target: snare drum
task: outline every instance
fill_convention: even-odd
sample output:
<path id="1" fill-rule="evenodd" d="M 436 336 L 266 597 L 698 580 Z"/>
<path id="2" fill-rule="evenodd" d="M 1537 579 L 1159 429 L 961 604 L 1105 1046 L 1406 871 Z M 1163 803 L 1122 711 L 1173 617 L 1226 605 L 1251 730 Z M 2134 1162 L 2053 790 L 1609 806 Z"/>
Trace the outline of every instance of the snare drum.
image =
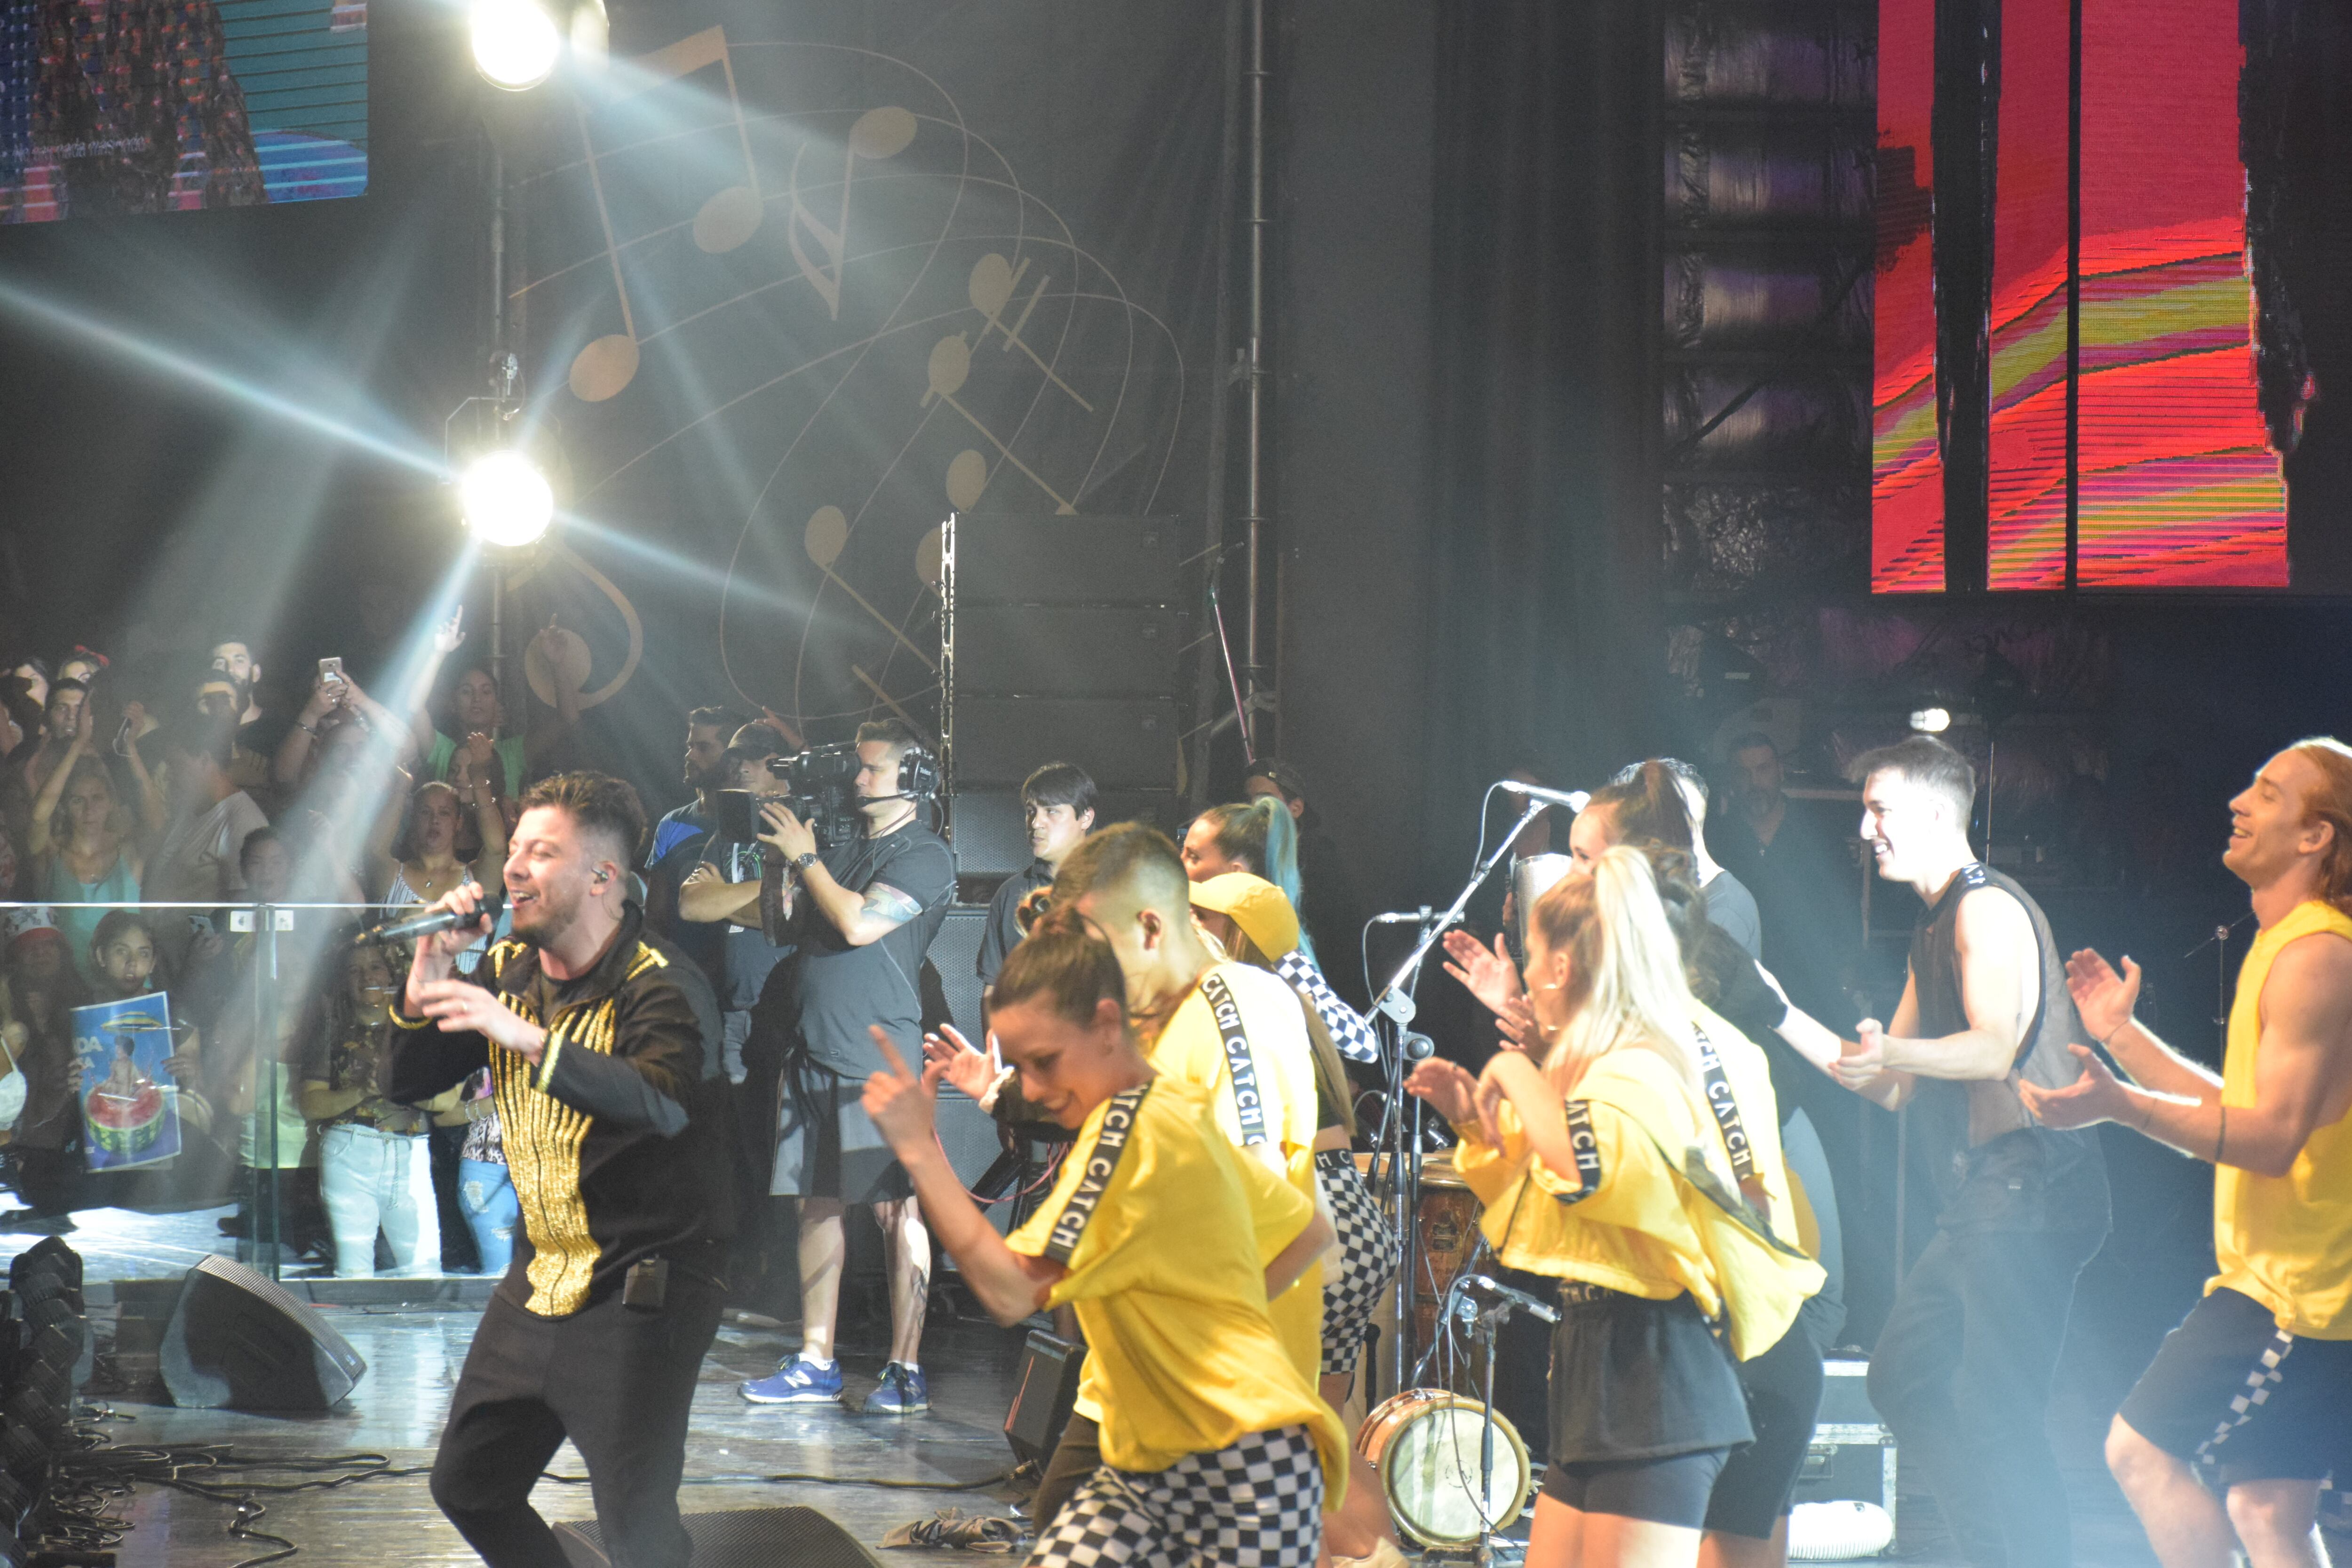
<path id="1" fill-rule="evenodd" d="M 1485 1531 L 1504 1530 L 1519 1517 L 1530 1490 L 1530 1463 L 1522 1438 L 1506 1416 L 1495 1414 L 1492 1479 L 1481 1509 L 1479 1486 L 1485 1407 L 1479 1401 L 1442 1390 L 1422 1389 L 1402 1393 L 1382 1403 L 1366 1417 L 1354 1448 L 1377 1468 L 1391 1514 L 1405 1534 L 1427 1548 L 1475 1547 Z"/>

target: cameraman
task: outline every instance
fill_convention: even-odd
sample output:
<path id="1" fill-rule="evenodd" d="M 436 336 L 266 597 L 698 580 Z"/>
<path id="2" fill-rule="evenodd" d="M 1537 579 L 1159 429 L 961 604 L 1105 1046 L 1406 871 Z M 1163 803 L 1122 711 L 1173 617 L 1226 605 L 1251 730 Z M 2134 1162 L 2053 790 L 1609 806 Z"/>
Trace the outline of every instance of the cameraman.
<path id="1" fill-rule="evenodd" d="M 800 942 L 789 963 L 793 1026 L 786 1063 L 772 1194 L 800 1197 L 799 1247 L 803 1335 L 801 1352 L 766 1377 L 740 1384 L 741 1396 L 755 1404 L 835 1404 L 843 1390 L 835 1342 L 847 1205 L 871 1204 L 886 1241 L 892 1316 L 891 1358 L 865 1409 L 908 1415 L 929 1408 L 919 1354 L 930 1270 L 929 1241 L 908 1178 L 859 1102 L 866 1079 L 884 1067 L 867 1030 L 878 1025 L 905 1055 L 921 1051 L 920 964 L 954 895 L 954 864 L 945 841 L 920 822 L 937 772 L 914 731 L 896 720 L 864 724 L 856 732 L 855 793 L 862 835 L 840 834 L 820 848 L 814 828 L 778 803 L 764 805 L 762 843 L 776 852 L 789 870 L 783 917 Z"/>

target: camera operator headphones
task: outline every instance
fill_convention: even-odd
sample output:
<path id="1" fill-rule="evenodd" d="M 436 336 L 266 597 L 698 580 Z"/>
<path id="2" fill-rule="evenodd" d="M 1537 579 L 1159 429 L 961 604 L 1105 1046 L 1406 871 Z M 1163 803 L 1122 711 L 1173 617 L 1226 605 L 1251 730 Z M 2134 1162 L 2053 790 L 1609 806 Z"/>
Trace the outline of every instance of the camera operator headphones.
<path id="1" fill-rule="evenodd" d="M 926 747 L 919 743 L 910 746 L 902 753 L 898 763 L 898 794 L 901 798 L 932 800 L 939 795 L 942 784 L 940 763 Z"/>

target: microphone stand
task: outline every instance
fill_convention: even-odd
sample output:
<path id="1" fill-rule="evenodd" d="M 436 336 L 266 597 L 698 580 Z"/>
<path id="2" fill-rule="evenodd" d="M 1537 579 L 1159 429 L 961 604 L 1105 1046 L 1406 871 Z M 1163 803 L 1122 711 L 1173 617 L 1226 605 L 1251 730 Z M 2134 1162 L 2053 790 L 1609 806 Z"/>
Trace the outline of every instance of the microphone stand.
<path id="1" fill-rule="evenodd" d="M 1388 1184 L 1399 1243 L 1400 1266 L 1396 1279 L 1397 1328 L 1389 1358 L 1393 1382 L 1389 1394 L 1403 1393 L 1412 1335 L 1412 1304 L 1423 1268 L 1418 1218 L 1422 1141 L 1422 1101 L 1406 1095 L 1402 1085 L 1408 1071 L 1406 1026 L 1418 1010 L 1411 993 L 1417 985 L 1420 968 L 1444 931 L 1452 927 L 1523 831 L 1549 808 L 1549 803 L 1532 799 L 1527 809 L 1490 853 L 1475 867 L 1470 879 L 1443 913 L 1423 920 L 1415 947 L 1375 998 L 1370 1012 L 1386 1047 L 1390 1098 L 1380 1152 L 1389 1155 Z M 1397 1114 L 1409 1100 L 1410 1115 Z"/>
<path id="2" fill-rule="evenodd" d="M 1495 1404 L 1495 1382 L 1499 1329 L 1515 1310 L 1522 1310 L 1522 1301 L 1512 1295 L 1496 1295 L 1482 1305 L 1471 1300 L 1465 1287 L 1472 1278 L 1467 1263 L 1455 1289 L 1462 1291 L 1456 1309 L 1459 1321 L 1468 1327 L 1484 1357 L 1479 1487 L 1475 1505 L 1482 1525 L 1476 1560 L 1481 1564 L 1492 1562 L 1494 1548 L 1499 1542 L 1487 1511 L 1494 1500 L 1494 1459 L 1497 1414 Z M 1556 1323 L 1557 1313 L 1545 1314 L 1545 1309 L 1532 1308 Z"/>

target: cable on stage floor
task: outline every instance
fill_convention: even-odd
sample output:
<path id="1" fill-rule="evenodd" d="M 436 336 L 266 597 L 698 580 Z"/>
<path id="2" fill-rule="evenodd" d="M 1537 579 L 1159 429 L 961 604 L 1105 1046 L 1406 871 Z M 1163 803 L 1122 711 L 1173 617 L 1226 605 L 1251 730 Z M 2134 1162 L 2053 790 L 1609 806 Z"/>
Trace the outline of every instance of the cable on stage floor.
<path id="1" fill-rule="evenodd" d="M 241 1457 L 226 1445 L 116 1446 L 96 1427 L 78 1424 L 71 1434 L 78 1447 L 60 1452 L 50 1494 L 47 1543 L 68 1552 L 97 1552 L 116 1546 L 133 1526 L 130 1521 L 107 1510 L 110 1502 L 129 1497 L 135 1483 L 144 1482 L 232 1505 L 233 1514 L 224 1530 L 233 1539 L 276 1548 L 239 1562 L 233 1568 L 258 1568 L 293 1557 L 302 1549 L 294 1541 L 254 1527 L 269 1510 L 260 1498 L 335 1489 L 372 1480 L 429 1476 L 431 1466 L 394 1467 L 389 1456 L 371 1451 L 323 1456 Z M 800 1483 L 948 1492 L 976 1490 L 1012 1481 L 1019 1467 L 968 1481 L 898 1480 L 794 1472 L 685 1477 L 681 1486 Z M 82 1422 L 131 1419 L 106 1406 L 86 1406 L 79 1414 Z M 590 1478 L 544 1471 L 540 1479 L 569 1485 L 586 1484 Z M 272 1474 L 308 1477 L 291 1481 L 249 1479 Z"/>

